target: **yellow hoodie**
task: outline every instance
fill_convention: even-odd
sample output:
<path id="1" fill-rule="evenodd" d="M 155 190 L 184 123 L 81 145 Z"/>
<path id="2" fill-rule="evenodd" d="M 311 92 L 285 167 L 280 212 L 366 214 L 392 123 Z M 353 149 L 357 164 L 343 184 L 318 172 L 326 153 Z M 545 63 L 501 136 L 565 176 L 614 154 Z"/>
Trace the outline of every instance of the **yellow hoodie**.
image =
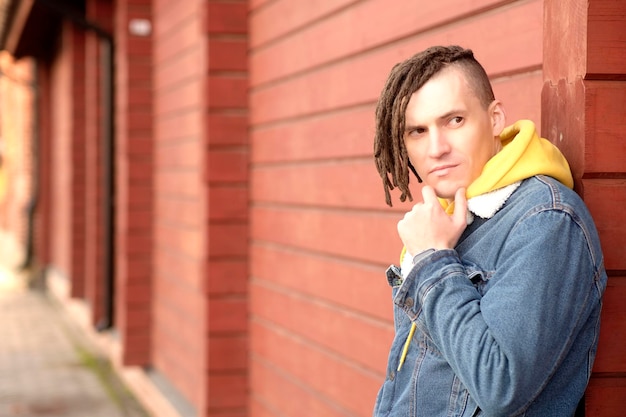
<path id="1" fill-rule="evenodd" d="M 528 120 L 521 120 L 504 129 L 500 136 L 502 149 L 485 164 L 480 176 L 469 185 L 466 192 L 466 198 L 470 199 L 515 183 L 536 175 L 546 175 L 554 178 L 568 187 L 573 189 L 573 179 L 568 163 L 558 148 L 547 140 L 538 136 L 534 123 Z M 414 322 L 405 343 L 398 371 L 401 367 L 416 327 Z M 450 203 L 445 199 L 439 199 L 442 206 L 448 214 L 452 214 L 454 210 L 454 202 Z M 403 248 L 400 257 L 400 265 L 402 265 L 407 248 Z"/>
<path id="2" fill-rule="evenodd" d="M 546 175 L 554 178 L 568 187 L 573 189 L 573 180 L 568 163 L 558 148 L 547 140 L 538 136 L 533 122 L 528 120 L 521 120 L 504 129 L 500 136 L 502 149 L 486 163 L 480 176 L 469 185 L 465 196 L 469 199 L 531 177 L 535 175 Z M 453 211 L 453 205 L 449 206 L 447 200 L 439 199 L 442 205 L 450 215 Z"/>

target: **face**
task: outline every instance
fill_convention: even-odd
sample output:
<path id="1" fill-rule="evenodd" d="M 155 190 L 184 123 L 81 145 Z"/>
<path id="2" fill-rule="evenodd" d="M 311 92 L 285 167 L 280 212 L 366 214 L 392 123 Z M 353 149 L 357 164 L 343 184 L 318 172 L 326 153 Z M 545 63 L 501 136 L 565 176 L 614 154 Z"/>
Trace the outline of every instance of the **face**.
<path id="1" fill-rule="evenodd" d="M 449 67 L 439 72 L 412 95 L 406 109 L 404 142 L 411 162 L 426 185 L 431 185 L 440 198 L 453 199 L 456 191 L 462 187 L 468 187 L 480 174 L 485 163 L 500 150 L 500 142 L 498 136 L 504 128 L 505 120 L 504 110 L 500 102 L 495 101 L 486 109 L 465 80 L 462 69 Z"/>

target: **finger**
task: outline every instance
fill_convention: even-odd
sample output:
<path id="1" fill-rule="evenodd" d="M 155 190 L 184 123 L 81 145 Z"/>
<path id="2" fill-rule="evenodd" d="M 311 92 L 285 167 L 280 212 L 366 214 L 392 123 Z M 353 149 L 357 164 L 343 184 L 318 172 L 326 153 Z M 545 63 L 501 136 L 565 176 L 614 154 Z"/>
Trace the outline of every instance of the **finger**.
<path id="1" fill-rule="evenodd" d="M 455 223 L 460 224 L 466 224 L 467 203 L 466 194 L 465 196 L 466 191 L 465 188 L 459 188 L 455 194 L 455 203 L 453 217 Z"/>
<path id="2" fill-rule="evenodd" d="M 424 203 L 431 204 L 439 204 L 438 201 L 437 197 L 434 190 L 431 186 L 426 185 L 422 187 L 422 195 Z"/>

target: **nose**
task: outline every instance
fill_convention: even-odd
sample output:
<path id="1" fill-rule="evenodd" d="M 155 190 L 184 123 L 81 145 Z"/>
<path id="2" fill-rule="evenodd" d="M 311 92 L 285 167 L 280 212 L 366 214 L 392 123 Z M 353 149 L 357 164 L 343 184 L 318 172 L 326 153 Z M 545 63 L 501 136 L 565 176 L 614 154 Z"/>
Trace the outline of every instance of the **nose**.
<path id="1" fill-rule="evenodd" d="M 428 155 L 432 158 L 439 158 L 444 155 L 450 152 L 450 144 L 444 132 L 438 129 L 431 129 L 429 132 L 429 142 Z"/>

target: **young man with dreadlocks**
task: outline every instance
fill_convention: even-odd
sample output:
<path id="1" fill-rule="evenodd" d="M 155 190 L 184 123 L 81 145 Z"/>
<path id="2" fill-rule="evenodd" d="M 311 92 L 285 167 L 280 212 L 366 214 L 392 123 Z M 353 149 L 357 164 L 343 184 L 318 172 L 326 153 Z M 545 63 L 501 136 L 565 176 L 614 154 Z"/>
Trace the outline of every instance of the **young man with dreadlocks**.
<path id="1" fill-rule="evenodd" d="M 412 172 L 422 184 L 422 199 L 396 226 L 404 247 L 399 267 L 392 265 L 387 271 L 394 307 L 395 335 L 390 352 L 386 378 L 376 400 L 374 417 L 496 416 L 573 417 L 588 382 L 597 346 L 602 295 L 607 281 L 597 232 L 586 206 L 573 190 L 573 180 L 566 160 L 555 146 L 537 135 L 533 122 L 522 120 L 506 128 L 503 104 L 495 98 L 487 75 L 470 50 L 454 47 L 432 47 L 393 67 L 376 108 L 375 160 L 384 185 L 387 204 L 391 205 L 390 190 L 398 186 L 401 200 L 412 199 L 408 178 Z"/>

